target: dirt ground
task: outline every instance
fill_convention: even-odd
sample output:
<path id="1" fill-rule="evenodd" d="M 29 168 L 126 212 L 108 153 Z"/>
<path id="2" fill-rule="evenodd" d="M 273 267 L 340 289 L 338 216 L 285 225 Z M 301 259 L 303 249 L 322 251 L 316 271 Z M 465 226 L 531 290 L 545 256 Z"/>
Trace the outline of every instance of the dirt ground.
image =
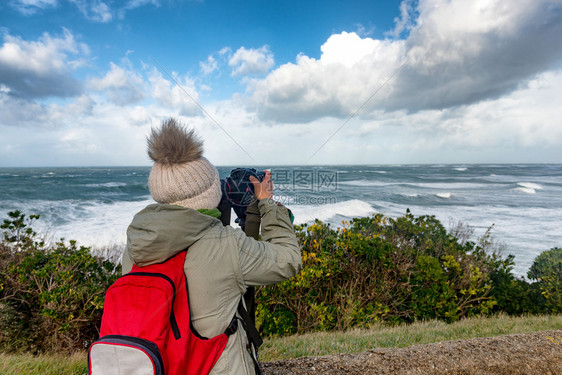
<path id="1" fill-rule="evenodd" d="M 518 374 L 535 375 L 562 375 L 562 330 L 551 330 L 540 332 L 500 336 L 496 337 L 442 342 L 396 349 L 374 349 L 358 354 L 347 354 L 316 357 L 306 357 L 290 360 L 263 363 L 262 368 L 265 375 L 308 374 L 404 374 L 408 375 L 419 374 L 455 374 L 470 375 L 489 374 L 514 375 Z"/>

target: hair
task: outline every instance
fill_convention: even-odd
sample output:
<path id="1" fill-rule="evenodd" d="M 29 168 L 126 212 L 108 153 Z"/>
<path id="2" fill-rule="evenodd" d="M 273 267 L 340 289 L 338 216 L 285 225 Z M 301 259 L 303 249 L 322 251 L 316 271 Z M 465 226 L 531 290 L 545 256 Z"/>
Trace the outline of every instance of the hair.
<path id="1" fill-rule="evenodd" d="M 167 165 L 180 164 L 191 162 L 200 159 L 203 153 L 203 142 L 194 132 L 194 130 L 189 130 L 175 119 L 171 118 L 163 122 L 160 129 L 152 128 L 151 133 L 147 139 L 149 157 L 156 163 Z"/>

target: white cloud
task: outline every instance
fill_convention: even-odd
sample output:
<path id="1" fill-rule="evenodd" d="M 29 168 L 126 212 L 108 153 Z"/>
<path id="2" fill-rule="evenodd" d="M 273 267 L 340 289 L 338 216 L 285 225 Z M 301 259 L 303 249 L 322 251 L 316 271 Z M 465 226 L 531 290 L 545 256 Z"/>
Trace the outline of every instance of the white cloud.
<path id="1" fill-rule="evenodd" d="M 205 156 L 219 165 L 293 164 L 314 163 L 358 163 L 525 162 L 562 161 L 562 128 L 557 120 L 562 117 L 559 107 L 559 91 L 562 86 L 562 70 L 542 74 L 527 85 L 506 96 L 468 105 L 438 110 L 424 110 L 414 113 L 378 110 L 371 120 L 353 119 L 309 161 L 311 156 L 345 120 L 334 118 L 318 119 L 295 126 L 289 123 L 280 123 L 270 126 L 244 107 L 237 99 L 209 104 L 205 108 L 241 146 L 244 152 L 217 125 L 182 101 L 185 94 L 173 90 L 172 84 L 155 72 L 150 72 L 149 77 L 157 102 L 151 105 L 133 105 L 119 106 L 109 101 L 98 101 L 87 95 L 59 103 L 38 104 L 0 93 L 0 145 L 0 158 L 5 166 L 15 159 L 19 165 L 149 165 L 145 148 L 145 138 L 150 128 L 169 116 L 179 116 L 184 122 L 197 129 L 205 141 Z M 190 85 L 188 78 L 182 78 L 183 84 Z M 29 126 L 35 129 L 30 133 Z"/>
<path id="2" fill-rule="evenodd" d="M 207 60 L 199 63 L 200 67 L 200 70 L 203 75 L 209 75 L 218 71 L 221 76 L 221 71 L 222 66 L 228 63 L 228 60 L 232 58 L 232 52 L 231 48 L 227 47 L 223 47 L 222 49 L 208 56 Z"/>
<path id="3" fill-rule="evenodd" d="M 26 41 L 8 34 L 4 34 L 4 42 L 0 49 L 0 84 L 9 89 L 11 95 L 30 98 L 54 96 L 63 97 L 74 96 L 82 92 L 82 84 L 72 76 L 72 70 L 84 64 L 84 58 L 89 52 L 87 45 L 76 42 L 71 32 L 65 29 L 62 37 L 52 36 L 45 32 L 37 41 Z"/>
<path id="4" fill-rule="evenodd" d="M 406 108 L 410 110 L 433 108 L 445 108 L 497 97 L 513 91 L 521 84 L 553 66 L 562 58 L 562 50 L 551 47 L 562 43 L 562 3 L 554 0 L 515 0 L 508 3 L 501 1 L 459 1 L 429 0 L 419 2 L 419 18 L 407 41 L 409 63 L 395 80 L 392 95 L 385 104 L 389 108 Z"/>
<path id="5" fill-rule="evenodd" d="M 68 0 L 73 3 L 74 3 L 81 13 L 88 19 L 95 22 L 105 23 L 110 22 L 113 18 L 112 12 L 109 6 L 104 2 L 100 0 Z"/>
<path id="6" fill-rule="evenodd" d="M 199 103 L 199 95 L 195 87 L 193 80 L 188 77 L 182 78 L 173 73 L 174 79 L 178 84 L 165 79 L 155 68 L 149 75 L 148 79 L 150 83 L 151 91 L 151 95 L 160 105 L 187 116 L 200 114 L 201 112 L 196 103 Z"/>
<path id="7" fill-rule="evenodd" d="M 395 38 L 400 37 L 403 33 L 408 32 L 415 26 L 415 18 L 414 20 L 416 10 L 414 2 L 416 0 L 403 0 L 400 5 L 400 17 L 395 18 L 395 28 L 387 34 Z"/>
<path id="8" fill-rule="evenodd" d="M 128 11 L 132 10 L 148 5 L 152 5 L 156 7 L 160 7 L 160 1 L 158 0 L 129 0 L 126 4 L 116 11 L 119 19 L 123 19 Z"/>
<path id="9" fill-rule="evenodd" d="M 48 112 L 45 106 L 35 102 L 12 96 L 6 93 L 0 93 L 0 113 L 2 113 L 0 120 L 0 126 L 9 127 L 32 126 L 37 126 L 43 124 Z"/>
<path id="10" fill-rule="evenodd" d="M 53 0 L 6 0 L 11 7 L 24 15 L 29 16 L 33 15 L 51 8 L 55 8 L 66 2 L 73 4 L 76 8 L 84 17 L 90 21 L 102 23 L 107 23 L 112 21 L 116 18 L 123 19 L 128 11 L 149 5 L 160 7 L 160 0 L 128 0 L 127 2 L 110 0 L 105 1 L 101 0 L 69 0 L 65 1 Z"/>
<path id="11" fill-rule="evenodd" d="M 231 76 L 235 77 L 240 76 L 245 80 L 250 76 L 262 76 L 268 72 L 274 65 L 274 57 L 269 46 L 266 45 L 256 49 L 241 47 L 233 53 L 230 47 L 224 47 L 220 50 L 208 56 L 206 60 L 199 63 L 201 74 L 208 75 L 217 72 L 221 73 L 221 70 L 226 63 L 231 68 Z"/>
<path id="12" fill-rule="evenodd" d="M 376 119 L 368 121 L 352 121 L 338 133 L 334 140 L 321 150 L 314 161 L 326 161 L 334 152 L 334 145 L 339 143 L 342 150 L 334 153 L 336 157 L 345 158 L 347 153 L 359 148 L 364 151 L 363 157 L 348 162 L 368 161 L 373 163 L 382 162 L 392 163 L 415 162 L 440 163 L 444 161 L 451 163 L 460 162 L 554 162 L 562 160 L 562 128 L 559 123 L 562 113 L 558 103 L 562 81 L 562 70 L 541 74 L 527 86 L 502 97 L 467 105 L 438 110 L 424 110 L 413 113 L 402 111 L 386 112 L 378 110 Z M 332 126 L 325 138 L 340 126 Z"/>
<path id="13" fill-rule="evenodd" d="M 359 114 L 366 118 L 375 110 L 392 111 L 402 109 L 412 112 L 428 109 L 442 109 L 496 98 L 511 92 L 538 74 L 551 68 L 562 59 L 562 49 L 552 47 L 562 45 L 562 2 L 554 0 L 515 0 L 508 3 L 500 0 L 475 1 L 451 0 L 421 0 L 412 12 L 409 8 L 411 1 L 405 1 L 403 19 L 394 31 L 401 32 L 406 28 L 411 29 L 407 39 L 383 40 L 360 38 L 357 34 L 345 32 L 331 36 L 322 47 L 322 55 L 319 60 L 300 55 L 296 64 L 284 64 L 269 74 L 264 80 L 253 80 L 251 103 L 264 120 L 299 122 L 312 120 L 327 116 L 346 117 L 362 108 Z M 408 18 L 408 14 L 418 14 L 415 24 Z"/>
<path id="14" fill-rule="evenodd" d="M 261 75 L 266 73 L 274 66 L 274 58 L 269 46 L 265 45 L 257 49 L 247 49 L 244 47 L 239 48 L 229 59 L 229 64 L 232 68 L 232 75 L 235 76 Z"/>
<path id="15" fill-rule="evenodd" d="M 149 5 L 160 6 L 160 1 L 158 0 L 129 0 L 124 7 L 124 8 L 129 9 L 135 9 L 144 6 Z"/>
<path id="16" fill-rule="evenodd" d="M 296 64 L 285 64 L 272 72 L 263 80 L 253 82 L 252 104 L 263 119 L 284 122 L 304 122 L 328 116 L 345 118 L 358 109 L 367 99 L 372 91 L 381 85 L 399 64 L 404 51 L 404 42 L 381 41 L 368 38 L 361 39 L 357 34 L 344 32 L 340 34 L 331 36 L 321 48 L 323 54 L 319 60 L 302 55 L 298 57 Z"/>
<path id="17" fill-rule="evenodd" d="M 206 62 L 200 62 L 200 68 L 203 74 L 207 75 L 212 73 L 218 69 L 218 63 L 216 59 L 212 56 L 208 56 L 208 58 Z"/>
<path id="18" fill-rule="evenodd" d="M 562 161 L 562 132 L 559 99 L 562 95 L 562 70 L 553 66 L 560 62 L 559 36 L 561 8 L 558 2 L 517 0 L 509 7 L 498 1 L 474 2 L 426 0 L 402 15 L 395 28 L 407 39 L 374 39 L 348 32 L 332 35 L 321 47 L 322 55 L 317 60 L 300 54 L 295 62 L 279 66 L 264 78 L 249 80 L 246 76 L 266 73 L 274 67 L 273 55 L 268 46 L 253 50 L 242 47 L 235 52 L 226 47 L 200 64 L 202 75 L 220 71 L 230 60 L 232 69 L 251 90 L 251 98 L 235 93 L 229 101 L 205 103 L 205 108 L 223 129 L 201 113 L 194 101 L 201 101 L 195 82 L 202 91 L 211 89 L 193 77 L 173 73 L 173 80 L 146 64 L 139 71 L 127 60 L 109 64 L 104 72 L 82 84 L 72 76 L 88 55 L 88 46 L 78 43 L 68 30 L 58 36 L 46 34 L 32 42 L 6 34 L 0 52 L 0 159 L 4 165 L 149 165 L 144 140 L 150 128 L 169 116 L 177 116 L 198 131 L 206 141 L 204 154 L 216 164 L 229 165 L 328 163 L 553 162 Z M 397 70 L 403 61 L 409 61 L 401 70 Z M 327 139 L 337 131 L 336 135 L 323 146 Z M 356 117 L 349 116 L 361 108 Z M 238 142 L 242 150 L 225 132 Z"/>
<path id="19" fill-rule="evenodd" d="M 217 53 L 222 56 L 230 55 L 231 53 L 232 52 L 230 47 L 224 47 Z"/>
<path id="20" fill-rule="evenodd" d="M 0 119 L 0 143 L 10 147 L 0 147 L 0 158 L 3 166 L 82 165 L 148 165 L 148 159 L 145 152 L 145 137 L 152 122 L 176 113 L 153 106 L 138 107 L 134 106 L 119 106 L 107 101 L 97 102 L 89 96 L 83 95 L 74 99 L 58 103 L 42 104 L 0 94 L 0 112 L 4 115 Z"/>
<path id="21" fill-rule="evenodd" d="M 95 91 L 105 91 L 112 102 L 120 106 L 134 104 L 144 99 L 144 91 L 145 89 L 143 79 L 140 75 L 132 71 L 120 67 L 113 63 L 110 64 L 111 69 L 103 78 L 91 78 L 88 85 Z"/>
<path id="22" fill-rule="evenodd" d="M 48 8 L 55 8 L 58 4 L 58 0 L 8 0 L 8 4 L 13 8 L 25 15 L 31 15 L 36 13 L 41 10 Z"/>
<path id="23" fill-rule="evenodd" d="M 459 109 L 456 118 L 443 119 L 440 123 L 443 130 L 449 133 L 450 140 L 455 143 L 479 148 L 490 147 L 504 147 L 508 145 L 521 148 L 538 147 L 555 147 L 562 148 L 562 128 L 559 121 L 562 111 L 559 106 L 560 88 L 562 84 L 562 69 L 558 71 L 543 73 L 529 83 L 529 85 L 501 98 L 484 101 Z"/>
<path id="24" fill-rule="evenodd" d="M 336 64 L 343 64 L 346 68 L 350 68 L 360 61 L 364 58 L 370 56 L 382 47 L 383 41 L 376 40 L 369 38 L 362 39 L 355 33 L 342 32 L 341 34 L 335 34 L 331 36 L 325 44 L 321 46 L 322 55 L 320 61 L 323 65 Z"/>

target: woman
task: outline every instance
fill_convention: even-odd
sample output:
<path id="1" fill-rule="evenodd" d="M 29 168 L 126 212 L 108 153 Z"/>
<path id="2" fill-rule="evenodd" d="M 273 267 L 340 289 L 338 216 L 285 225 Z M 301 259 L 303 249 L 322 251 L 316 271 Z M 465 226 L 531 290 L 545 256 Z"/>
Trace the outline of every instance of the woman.
<path id="1" fill-rule="evenodd" d="M 202 143 L 192 131 L 188 131 L 174 119 L 169 119 L 158 129 L 153 129 L 148 140 L 148 154 L 154 162 L 149 178 L 149 188 L 152 196 L 157 203 L 148 206 L 135 216 L 127 231 L 127 245 L 123 257 L 123 273 L 129 272 L 133 264 L 144 266 L 162 262 L 188 247 L 184 268 L 189 287 L 189 296 L 192 324 L 201 336 L 210 337 L 223 333 L 231 322 L 241 299 L 248 286 L 266 285 L 286 280 L 299 272 L 302 266 L 300 251 L 287 208 L 277 204 L 272 200 L 273 185 L 269 171 L 261 182 L 252 178 L 261 218 L 261 242 L 246 236 L 242 230 L 220 224 L 218 207 L 221 197 L 220 181 L 218 171 L 203 155 Z M 246 334 L 241 326 L 229 339 L 226 347 L 210 374 L 255 374 L 254 363 L 250 354 Z"/>

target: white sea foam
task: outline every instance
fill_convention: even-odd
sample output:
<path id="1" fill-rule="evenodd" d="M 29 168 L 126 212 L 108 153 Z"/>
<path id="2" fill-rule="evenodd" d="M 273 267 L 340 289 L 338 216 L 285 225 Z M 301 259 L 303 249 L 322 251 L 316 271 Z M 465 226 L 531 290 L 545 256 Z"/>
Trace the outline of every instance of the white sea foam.
<path id="1" fill-rule="evenodd" d="M 40 219 L 34 224 L 34 228 L 40 235 L 45 235 L 52 240 L 58 240 L 63 237 L 66 241 L 75 239 L 80 246 L 99 247 L 117 246 L 122 248 L 126 243 L 126 230 L 134 215 L 143 208 L 154 201 L 147 198 L 146 200 L 136 201 L 121 201 L 107 204 L 92 202 L 78 202 L 70 200 L 60 201 L 35 201 L 17 205 L 15 208 L 27 214 L 40 214 Z"/>
<path id="2" fill-rule="evenodd" d="M 367 180 L 353 180 L 351 181 L 339 181 L 338 184 L 354 186 L 368 187 L 373 186 L 387 186 L 392 184 L 377 181 Z"/>
<path id="3" fill-rule="evenodd" d="M 523 192 L 529 194 L 536 194 L 536 190 L 532 188 L 526 187 L 518 187 L 513 190 Z"/>
<path id="4" fill-rule="evenodd" d="M 520 187 L 518 187 L 513 190 L 523 192 L 529 194 L 536 194 L 536 190 L 541 190 L 544 188 L 540 185 L 535 183 L 524 182 L 520 182 L 516 184 Z"/>
<path id="5" fill-rule="evenodd" d="M 490 184 L 477 183 L 465 182 L 449 182 L 451 183 L 443 182 L 436 182 L 434 183 L 407 183 L 406 185 L 415 187 L 419 187 L 437 189 L 474 189 L 485 188 L 490 186 Z"/>
<path id="6" fill-rule="evenodd" d="M 342 216 L 347 218 L 368 216 L 373 214 L 375 210 L 370 204 L 364 201 L 356 199 L 340 202 L 332 204 L 318 205 L 298 205 L 290 207 L 295 217 L 295 224 L 300 224 L 313 222 L 316 219 L 334 224 L 341 224 L 334 221 L 337 216 Z"/>
<path id="7" fill-rule="evenodd" d="M 454 170 L 459 171 L 465 171 L 468 169 L 465 167 L 456 167 L 458 168 L 454 168 Z"/>
<path id="8" fill-rule="evenodd" d="M 475 230 L 472 240 L 476 240 L 485 233 L 490 226 L 494 225 L 492 231 L 493 240 L 506 246 L 502 254 L 505 258 L 509 254 L 515 255 L 514 275 L 519 276 L 525 276 L 535 257 L 545 250 L 559 245 L 562 234 L 562 227 L 560 223 L 562 219 L 562 211 L 548 208 L 527 208 L 503 206 L 496 206 L 491 210 L 484 209 L 480 206 L 435 206 L 431 207 L 400 204 L 385 204 L 384 208 L 380 210 L 385 214 L 395 217 L 403 215 L 407 207 L 415 216 L 429 214 L 435 215 L 444 225 L 452 219 L 457 220 L 469 225 Z"/>
<path id="9" fill-rule="evenodd" d="M 541 190 L 544 188 L 540 185 L 535 183 L 525 182 L 520 182 L 516 184 L 522 187 L 537 190 Z"/>
<path id="10" fill-rule="evenodd" d="M 400 195 L 407 197 L 419 197 L 419 194 L 415 193 L 401 193 Z"/>
<path id="11" fill-rule="evenodd" d="M 155 203 L 151 198 L 141 201 L 123 202 L 119 202 L 108 204 L 99 204 L 90 206 L 85 209 L 84 216 L 81 225 L 77 225 L 71 222 L 60 227 L 59 230 L 73 233 L 73 236 L 78 240 L 91 246 L 98 246 L 98 247 L 115 245 L 122 246 L 126 245 L 126 230 L 134 215 L 148 204 Z"/>
<path id="12" fill-rule="evenodd" d="M 78 204 L 71 201 L 36 201 L 31 205 L 16 207 L 26 213 L 40 213 L 42 218 L 33 226 L 39 233 L 48 235 L 53 241 L 62 238 L 66 240 L 76 240 L 79 245 L 101 248 L 106 247 L 124 247 L 126 243 L 126 230 L 134 215 L 148 204 L 155 203 L 151 198 L 146 200 L 129 202 L 123 201 L 107 204 L 88 202 Z M 356 217 L 370 216 L 376 210 L 368 203 L 361 200 L 355 199 L 328 204 L 296 204 L 288 205 L 295 217 L 295 224 L 309 223 L 317 219 L 327 222 L 333 225 L 341 225 L 341 220 Z M 62 218 L 63 222 L 56 223 Z M 236 217 L 233 212 L 232 219 Z"/>
<path id="13" fill-rule="evenodd" d="M 108 182 L 106 183 L 100 183 L 86 184 L 83 186 L 92 187 L 110 187 L 108 188 L 117 187 L 123 187 L 129 185 L 126 183 Z"/>
<path id="14" fill-rule="evenodd" d="M 113 245 L 122 246 L 126 245 L 126 230 L 134 215 L 148 204 L 154 203 L 152 199 L 148 199 L 144 201 L 121 202 L 103 205 L 95 205 L 88 207 L 85 211 L 85 216 L 80 226 L 71 222 L 60 226 L 59 230 L 72 233 L 74 238 L 80 242 L 92 246 L 100 247 Z"/>
<path id="15" fill-rule="evenodd" d="M 437 196 L 444 199 L 448 199 L 452 197 L 452 194 L 448 192 L 446 193 L 437 193 L 436 196 Z"/>

